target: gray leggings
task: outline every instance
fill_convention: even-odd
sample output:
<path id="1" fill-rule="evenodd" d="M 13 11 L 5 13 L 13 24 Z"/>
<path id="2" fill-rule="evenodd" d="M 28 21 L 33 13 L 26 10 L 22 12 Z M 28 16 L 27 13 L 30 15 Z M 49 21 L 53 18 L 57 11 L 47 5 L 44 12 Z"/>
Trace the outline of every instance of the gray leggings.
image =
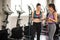
<path id="1" fill-rule="evenodd" d="M 49 40 L 53 40 L 53 37 L 55 33 L 56 29 L 56 24 L 48 24 L 49 30 Z"/>

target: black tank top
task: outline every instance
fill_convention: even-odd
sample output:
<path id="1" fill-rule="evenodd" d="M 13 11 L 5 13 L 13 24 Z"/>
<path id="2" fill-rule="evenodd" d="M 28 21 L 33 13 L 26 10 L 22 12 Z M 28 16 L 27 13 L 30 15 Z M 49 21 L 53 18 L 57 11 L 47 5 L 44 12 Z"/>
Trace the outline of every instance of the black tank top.
<path id="1" fill-rule="evenodd" d="M 34 11 L 34 18 L 39 18 L 39 20 L 42 16 L 42 12 L 40 10 L 40 14 L 36 14 L 36 11 Z"/>

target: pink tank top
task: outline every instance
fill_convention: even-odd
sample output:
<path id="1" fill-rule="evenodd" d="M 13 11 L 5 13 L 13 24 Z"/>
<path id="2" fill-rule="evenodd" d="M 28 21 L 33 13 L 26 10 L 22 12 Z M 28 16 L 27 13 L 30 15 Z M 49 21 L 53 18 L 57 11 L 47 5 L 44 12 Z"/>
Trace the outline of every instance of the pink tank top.
<path id="1" fill-rule="evenodd" d="M 49 18 L 54 19 L 54 15 L 53 14 L 49 14 L 48 17 Z M 52 22 L 50 23 L 54 23 L 56 22 Z"/>

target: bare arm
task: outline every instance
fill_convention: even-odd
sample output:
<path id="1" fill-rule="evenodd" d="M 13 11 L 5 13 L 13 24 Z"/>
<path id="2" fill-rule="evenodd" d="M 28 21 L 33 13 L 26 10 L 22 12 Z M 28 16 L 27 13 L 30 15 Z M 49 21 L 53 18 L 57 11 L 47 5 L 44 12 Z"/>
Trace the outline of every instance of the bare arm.
<path id="1" fill-rule="evenodd" d="M 44 20 L 45 19 L 44 16 L 44 12 L 42 12 L 42 18 L 40 19 Z"/>
<path id="2" fill-rule="evenodd" d="M 34 18 L 33 19 L 34 16 L 34 12 L 32 12 L 32 22 Z"/>

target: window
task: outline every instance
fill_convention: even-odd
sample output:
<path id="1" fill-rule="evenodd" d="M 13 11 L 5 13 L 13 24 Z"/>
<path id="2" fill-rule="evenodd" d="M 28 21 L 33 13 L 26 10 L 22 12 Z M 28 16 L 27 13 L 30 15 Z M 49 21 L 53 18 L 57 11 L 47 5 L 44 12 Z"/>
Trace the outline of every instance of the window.
<path id="1" fill-rule="evenodd" d="M 19 4 L 21 8 L 22 6 L 23 11 L 24 11 L 26 12 L 21 15 L 23 16 L 28 16 L 29 15 L 28 6 L 29 4 L 31 6 L 32 10 L 35 8 L 36 8 L 36 4 L 39 3 L 42 5 L 42 9 L 43 11 L 46 6 L 46 0 L 11 0 L 11 7 L 14 12 L 15 13 L 11 15 L 13 16 L 17 16 L 17 14 L 15 8 L 15 6 L 17 10 L 22 10 L 19 8 Z"/>
<path id="2" fill-rule="evenodd" d="M 55 3 L 54 1 L 56 8 L 58 15 L 60 12 L 60 6 L 59 6 L 60 4 L 60 0 L 55 0 Z"/>

